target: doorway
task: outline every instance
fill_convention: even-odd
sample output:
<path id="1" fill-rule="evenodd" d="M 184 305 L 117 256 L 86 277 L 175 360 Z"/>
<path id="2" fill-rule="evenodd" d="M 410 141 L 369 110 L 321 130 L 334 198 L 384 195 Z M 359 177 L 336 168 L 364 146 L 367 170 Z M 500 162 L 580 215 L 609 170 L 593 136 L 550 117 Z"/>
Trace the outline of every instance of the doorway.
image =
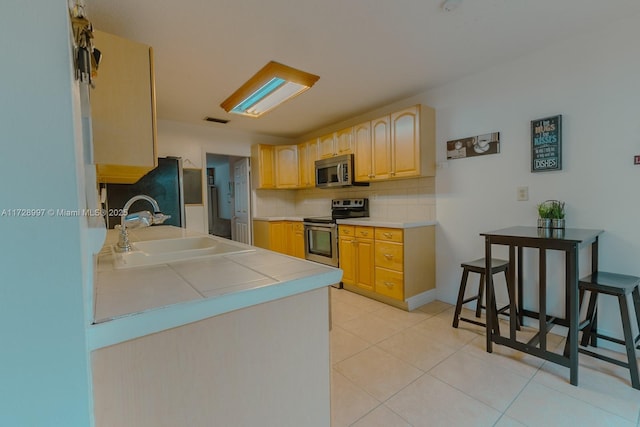
<path id="1" fill-rule="evenodd" d="M 249 166 L 249 158 L 219 154 L 206 153 L 206 169 L 208 230 L 209 234 L 218 236 L 248 244 L 251 244 L 251 227 L 250 220 L 251 216 Z"/>

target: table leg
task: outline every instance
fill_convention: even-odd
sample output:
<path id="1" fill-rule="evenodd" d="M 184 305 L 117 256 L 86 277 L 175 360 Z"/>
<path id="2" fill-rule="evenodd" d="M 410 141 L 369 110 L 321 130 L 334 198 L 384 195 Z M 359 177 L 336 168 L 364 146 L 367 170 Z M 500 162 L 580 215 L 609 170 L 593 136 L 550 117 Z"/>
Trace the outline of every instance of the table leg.
<path id="1" fill-rule="evenodd" d="M 524 308 L 523 299 L 523 248 L 518 245 L 517 252 L 517 298 L 519 310 L 519 323 L 522 327 L 524 320 L 524 316 L 523 312 Z"/>
<path id="2" fill-rule="evenodd" d="M 491 269 L 491 240 L 489 236 L 485 236 L 485 276 L 486 308 L 486 348 L 487 352 L 492 353 L 493 315 L 493 307 L 491 303 L 494 297 L 493 292 L 493 277 Z"/>
<path id="3" fill-rule="evenodd" d="M 515 248 L 513 245 L 509 245 L 509 275 L 507 283 L 508 288 L 509 302 L 509 310 L 510 336 L 511 340 L 516 340 L 516 326 L 519 325 L 517 316 L 515 292 Z"/>
<path id="4" fill-rule="evenodd" d="M 578 337 L 579 315 L 578 286 L 579 267 L 578 264 L 578 245 L 574 244 L 572 248 L 566 252 L 566 269 L 568 273 L 567 278 L 568 281 L 566 285 L 569 289 L 569 330 L 568 339 L 570 340 L 569 345 L 570 371 L 570 384 L 578 386 Z"/>
<path id="5" fill-rule="evenodd" d="M 546 351 L 547 347 L 547 325 L 546 304 L 547 300 L 546 289 L 546 273 L 547 269 L 546 264 L 546 250 L 540 247 L 539 252 L 539 346 L 541 350 Z"/>

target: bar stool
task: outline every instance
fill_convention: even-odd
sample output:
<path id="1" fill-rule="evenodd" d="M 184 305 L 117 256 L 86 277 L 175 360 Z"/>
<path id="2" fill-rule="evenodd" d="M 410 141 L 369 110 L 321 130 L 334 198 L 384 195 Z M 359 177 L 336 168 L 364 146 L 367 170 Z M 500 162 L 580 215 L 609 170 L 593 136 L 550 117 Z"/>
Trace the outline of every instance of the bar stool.
<path id="1" fill-rule="evenodd" d="M 604 272 L 597 272 L 580 280 L 579 285 L 581 295 L 586 291 L 590 291 L 586 320 L 580 323 L 579 328 L 583 333 L 580 345 L 586 348 L 590 342 L 592 347 L 597 347 L 596 337 L 626 346 L 627 363 L 579 347 L 579 352 L 629 369 L 631 378 L 632 388 L 640 390 L 640 382 L 636 352 L 636 348 L 640 349 L 640 334 L 634 338 L 633 334 L 630 315 L 626 297 L 631 293 L 635 312 L 635 320 L 640 331 L 640 277 Z M 624 336 L 624 340 L 618 339 L 598 333 L 597 326 L 597 301 L 599 294 L 604 294 L 618 297 Z"/>
<path id="2" fill-rule="evenodd" d="M 476 300 L 476 304 L 475 317 L 479 319 L 482 309 L 487 307 L 481 304 L 485 288 L 485 258 L 481 258 L 473 261 L 462 263 L 463 273 L 460 285 L 456 306 L 453 322 L 453 327 L 458 329 L 459 321 L 463 321 L 481 326 L 486 327 L 485 323 L 461 316 L 462 306 L 467 303 Z M 474 296 L 464 299 L 469 274 L 470 272 L 480 274 L 478 293 Z M 509 262 L 505 260 L 491 258 L 491 274 L 494 275 L 503 271 L 506 280 L 509 284 L 508 272 Z M 495 312 L 498 314 L 503 314 L 509 310 L 509 304 L 499 309 L 497 308 L 494 291 L 492 304 Z M 515 295 L 512 295 L 509 286 L 507 286 L 510 301 L 515 301 Z M 517 319 L 517 328 L 519 331 L 520 325 Z M 496 321 L 496 328 L 498 326 Z"/>

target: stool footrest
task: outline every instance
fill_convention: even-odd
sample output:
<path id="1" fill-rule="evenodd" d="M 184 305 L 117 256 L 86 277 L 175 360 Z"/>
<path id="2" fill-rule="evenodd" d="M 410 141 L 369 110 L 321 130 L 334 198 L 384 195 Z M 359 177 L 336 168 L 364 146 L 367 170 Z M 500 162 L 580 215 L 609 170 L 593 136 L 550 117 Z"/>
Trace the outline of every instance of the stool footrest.
<path id="1" fill-rule="evenodd" d="M 459 317 L 459 321 L 462 321 L 473 324 L 483 327 L 486 327 L 486 324 L 482 322 L 470 319 L 463 317 Z"/>
<path id="2" fill-rule="evenodd" d="M 599 338 L 604 340 L 622 345 L 626 345 L 626 342 L 623 340 L 600 334 L 596 333 L 595 334 L 596 338 Z"/>
<path id="3" fill-rule="evenodd" d="M 629 363 L 628 363 L 615 359 L 609 357 L 592 351 L 581 348 L 579 348 L 579 352 L 590 356 L 622 367 L 629 369 Z"/>
<path id="4" fill-rule="evenodd" d="M 478 300 L 478 296 L 474 296 L 469 298 L 468 298 L 462 301 L 462 303 L 463 305 L 469 302 L 473 301 Z M 485 308 L 483 305 L 482 308 Z"/>

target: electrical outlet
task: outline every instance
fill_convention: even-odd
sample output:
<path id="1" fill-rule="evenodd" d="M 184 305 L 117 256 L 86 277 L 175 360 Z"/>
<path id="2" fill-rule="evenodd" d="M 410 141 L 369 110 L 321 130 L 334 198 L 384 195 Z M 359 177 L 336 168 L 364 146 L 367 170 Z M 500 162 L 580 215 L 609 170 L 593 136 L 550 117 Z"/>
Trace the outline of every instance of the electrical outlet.
<path id="1" fill-rule="evenodd" d="M 634 165 L 640 165 L 640 155 L 635 155 L 634 158 Z"/>
<path id="2" fill-rule="evenodd" d="M 377 201 L 378 197 L 377 193 L 373 193 L 372 195 L 371 193 L 370 199 L 373 201 Z"/>
<path id="3" fill-rule="evenodd" d="M 522 186 L 524 187 L 517 187 L 517 200 L 520 201 L 529 201 L 528 188 L 527 186 Z"/>

